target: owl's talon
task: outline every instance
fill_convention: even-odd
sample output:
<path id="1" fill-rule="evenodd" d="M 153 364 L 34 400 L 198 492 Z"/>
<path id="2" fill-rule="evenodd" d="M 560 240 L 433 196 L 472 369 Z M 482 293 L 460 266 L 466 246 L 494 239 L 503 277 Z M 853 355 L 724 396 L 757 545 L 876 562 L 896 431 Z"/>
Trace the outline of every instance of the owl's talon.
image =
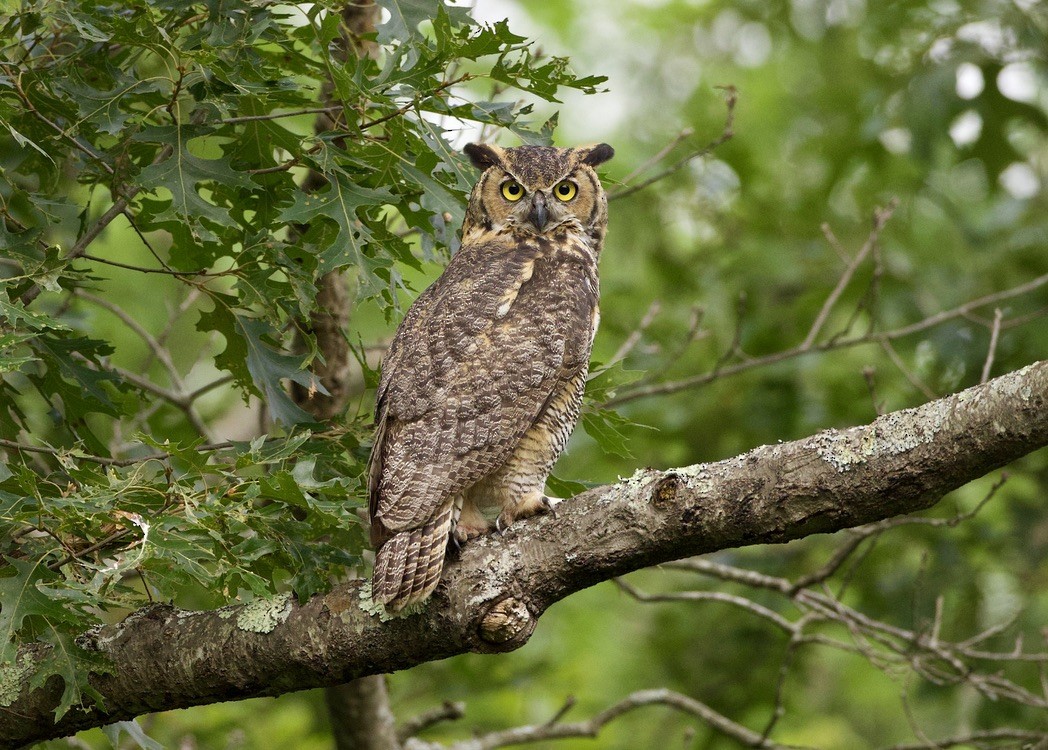
<path id="1" fill-rule="evenodd" d="M 563 499 L 543 495 L 541 501 L 542 506 L 545 508 L 545 512 L 552 516 L 555 520 L 557 517 L 556 507 L 563 502 Z"/>

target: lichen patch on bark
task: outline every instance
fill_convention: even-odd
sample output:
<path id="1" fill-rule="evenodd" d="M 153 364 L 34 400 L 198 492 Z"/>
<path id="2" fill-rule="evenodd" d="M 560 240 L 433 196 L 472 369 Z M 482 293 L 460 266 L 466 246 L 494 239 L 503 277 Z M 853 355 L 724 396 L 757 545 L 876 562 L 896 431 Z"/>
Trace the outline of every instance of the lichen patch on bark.
<path id="1" fill-rule="evenodd" d="M 879 418 L 868 426 L 845 431 L 829 430 L 812 437 L 809 442 L 818 455 L 839 473 L 843 473 L 876 457 L 903 454 L 932 441 L 942 428 L 949 416 L 950 406 L 942 402 L 936 402 L 935 408 L 926 408 L 890 413 Z"/>
<path id="2" fill-rule="evenodd" d="M 33 670 L 31 660 L 26 653 L 21 658 L 13 662 L 0 664 L 0 707 L 9 707 L 17 700 L 23 687 L 23 683 Z"/>
<path id="3" fill-rule="evenodd" d="M 286 621 L 292 610 L 291 598 L 287 594 L 269 599 L 257 599 L 242 606 L 237 614 L 236 624 L 238 628 L 245 631 L 263 634 L 272 632 L 279 625 Z"/>

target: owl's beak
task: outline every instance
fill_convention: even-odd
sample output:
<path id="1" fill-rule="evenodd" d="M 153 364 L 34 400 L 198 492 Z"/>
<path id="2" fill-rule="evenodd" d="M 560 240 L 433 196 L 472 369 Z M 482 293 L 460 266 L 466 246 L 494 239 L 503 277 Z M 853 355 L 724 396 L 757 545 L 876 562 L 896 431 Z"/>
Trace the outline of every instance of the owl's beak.
<path id="1" fill-rule="evenodd" d="M 546 198 L 544 194 L 540 192 L 536 192 L 532 199 L 531 209 L 528 215 L 528 219 L 533 226 L 540 232 L 544 230 L 548 220 L 548 213 L 546 205 Z"/>

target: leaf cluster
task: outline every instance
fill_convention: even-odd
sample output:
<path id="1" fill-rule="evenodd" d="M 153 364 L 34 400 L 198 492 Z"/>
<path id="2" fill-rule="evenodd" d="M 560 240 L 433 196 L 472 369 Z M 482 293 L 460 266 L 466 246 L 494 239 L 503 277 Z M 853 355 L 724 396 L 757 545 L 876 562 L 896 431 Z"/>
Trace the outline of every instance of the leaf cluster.
<path id="1" fill-rule="evenodd" d="M 316 311 L 317 281 L 335 271 L 348 277 L 363 320 L 374 310 L 392 319 L 409 284 L 403 274 L 454 253 L 472 173 L 450 144 L 462 128 L 506 128 L 528 143 L 549 143 L 556 120 L 531 122 L 532 106 L 514 97 L 553 101 L 562 86 L 593 92 L 603 79 L 575 76 L 562 58 L 545 58 L 503 22 L 484 26 L 441 0 L 386 0 L 376 33 L 353 38 L 337 4 L 131 2 L 119 3 L 29 2 L 0 18 L 0 467 L 0 637 L 5 683 L 23 676 L 15 657 L 20 646 L 39 639 L 50 645 L 32 680 L 58 673 L 67 686 L 59 714 L 90 695 L 86 674 L 99 670 L 72 636 L 153 599 L 207 607 L 290 589 L 305 598 L 359 563 L 364 543 L 358 518 L 368 427 L 360 404 L 334 428 L 319 424 L 287 395 L 288 383 L 323 392 L 309 368 L 322 355 L 306 322 Z M 264 403 L 270 437 L 215 443 L 213 425 L 242 403 Z M 358 358 L 362 390 L 374 376 L 359 331 L 346 332 Z"/>

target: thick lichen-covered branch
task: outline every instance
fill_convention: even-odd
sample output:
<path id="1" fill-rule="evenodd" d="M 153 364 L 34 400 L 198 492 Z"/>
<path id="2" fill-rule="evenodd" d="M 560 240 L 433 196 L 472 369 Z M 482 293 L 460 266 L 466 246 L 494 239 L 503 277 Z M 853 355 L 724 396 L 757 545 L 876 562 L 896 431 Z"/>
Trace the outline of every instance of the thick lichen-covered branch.
<path id="1" fill-rule="evenodd" d="M 72 709 L 55 725 L 52 713 L 62 691 L 57 676 L 30 690 L 36 646 L 23 650 L 16 664 L 26 667 L 0 673 L 0 747 L 13 747 L 154 711 L 337 684 L 360 676 L 393 671 L 468 651 L 506 651 L 525 644 L 545 608 L 580 589 L 642 567 L 730 547 L 775 542 L 844 529 L 929 507 L 947 492 L 1048 444 L 1048 362 L 1042 362 L 917 408 L 886 414 L 868 425 L 822 432 L 803 440 L 762 447 L 724 461 L 669 470 L 645 469 L 618 483 L 591 490 L 558 507 L 558 514 L 516 524 L 504 535 L 491 535 L 469 543 L 449 566 L 434 597 L 421 611 L 391 618 L 370 600 L 367 582 L 353 582 L 301 604 L 289 598 L 194 613 L 163 605 L 146 608 L 120 623 L 88 633 L 81 641 L 111 664 L 111 672 L 95 675 L 91 681 L 106 703 Z"/>

